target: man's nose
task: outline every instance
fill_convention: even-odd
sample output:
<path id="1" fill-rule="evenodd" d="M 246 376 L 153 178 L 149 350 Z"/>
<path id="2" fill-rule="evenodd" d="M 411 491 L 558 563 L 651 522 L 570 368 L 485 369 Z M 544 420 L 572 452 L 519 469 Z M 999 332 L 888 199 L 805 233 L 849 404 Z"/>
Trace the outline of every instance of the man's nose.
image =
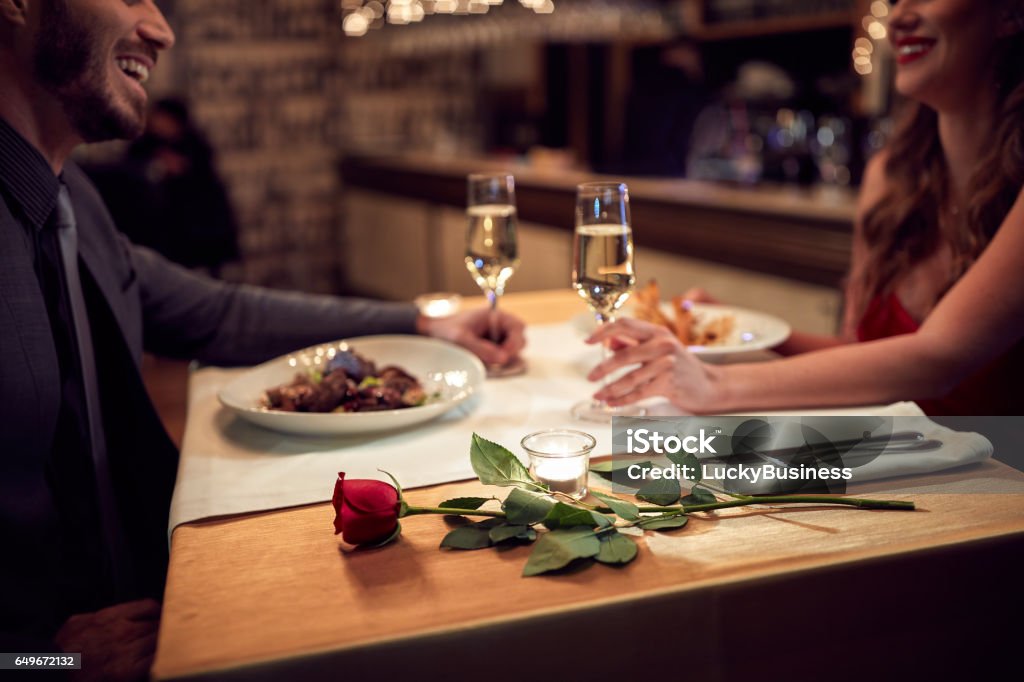
<path id="1" fill-rule="evenodd" d="M 175 42 L 175 37 L 173 32 L 162 13 L 152 0 L 145 0 L 139 6 L 144 15 L 138 25 L 138 31 L 141 37 L 151 43 L 159 50 L 169 49 Z"/>

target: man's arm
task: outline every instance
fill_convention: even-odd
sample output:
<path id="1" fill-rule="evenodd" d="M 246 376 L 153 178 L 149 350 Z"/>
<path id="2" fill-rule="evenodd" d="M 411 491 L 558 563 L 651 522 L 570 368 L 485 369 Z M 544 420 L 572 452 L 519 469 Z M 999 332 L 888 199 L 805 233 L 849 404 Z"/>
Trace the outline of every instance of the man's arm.
<path id="1" fill-rule="evenodd" d="M 412 304 L 396 303 L 279 291 L 245 285 L 230 284 L 198 275 L 172 263 L 145 247 L 131 246 L 130 251 L 139 282 L 144 316 L 144 340 L 146 349 L 167 356 L 199 359 L 204 362 L 224 365 L 253 364 L 304 346 L 340 338 L 381 333 L 416 333 L 417 310 Z"/>

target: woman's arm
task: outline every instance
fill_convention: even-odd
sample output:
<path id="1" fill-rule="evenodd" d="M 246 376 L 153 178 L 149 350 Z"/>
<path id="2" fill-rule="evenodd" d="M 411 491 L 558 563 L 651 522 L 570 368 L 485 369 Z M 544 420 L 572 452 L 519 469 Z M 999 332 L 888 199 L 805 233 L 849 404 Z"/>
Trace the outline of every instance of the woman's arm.
<path id="1" fill-rule="evenodd" d="M 824 350 L 771 362 L 722 366 L 706 366 L 653 326 L 625 319 L 600 328 L 589 340 L 594 343 L 617 337 L 626 344 L 593 370 L 589 376 L 593 381 L 619 368 L 638 363 L 642 365 L 595 395 L 617 406 L 652 396 L 665 396 L 683 410 L 699 412 L 731 412 L 736 410 L 868 404 L 942 396 L 977 369 L 1007 351 L 1024 336 L 1024 194 L 1023 190 L 988 248 L 954 287 L 946 294 L 916 333 Z"/>
<path id="2" fill-rule="evenodd" d="M 823 335 L 794 331 L 790 335 L 785 342 L 772 349 L 781 355 L 787 357 L 824 349 L 840 346 L 850 342 L 845 339 L 834 335 Z"/>

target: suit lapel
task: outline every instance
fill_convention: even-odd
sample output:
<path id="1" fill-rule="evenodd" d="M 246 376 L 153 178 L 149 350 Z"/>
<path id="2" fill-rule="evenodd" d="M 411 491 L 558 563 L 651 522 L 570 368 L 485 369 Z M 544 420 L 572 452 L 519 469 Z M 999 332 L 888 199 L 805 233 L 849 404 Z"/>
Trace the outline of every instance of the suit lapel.
<path id="1" fill-rule="evenodd" d="M 26 228 L 14 220 L 4 201 L 0 198 L 0 320 L 4 320 L 4 333 L 14 336 L 1 345 L 17 352 L 14 341 L 21 349 L 20 357 L 27 366 L 28 375 L 32 377 L 39 405 L 59 400 L 60 375 L 46 305 L 34 270 L 33 251 Z M 4 356 L 3 363 L 17 363 L 16 358 Z"/>
<path id="2" fill-rule="evenodd" d="M 135 272 L 126 248 L 102 207 L 95 208 L 90 201 L 75 201 L 79 187 L 69 182 L 69 188 L 75 207 L 79 241 L 79 253 L 84 267 L 95 283 L 111 312 L 136 364 L 141 360 L 142 323 Z M 95 215 L 95 211 L 102 211 L 102 215 Z"/>

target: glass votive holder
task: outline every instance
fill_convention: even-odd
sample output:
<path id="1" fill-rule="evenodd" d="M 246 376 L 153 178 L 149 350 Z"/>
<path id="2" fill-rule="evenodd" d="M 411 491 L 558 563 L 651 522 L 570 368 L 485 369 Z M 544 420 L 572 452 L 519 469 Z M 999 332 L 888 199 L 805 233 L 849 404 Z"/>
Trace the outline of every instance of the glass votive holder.
<path id="1" fill-rule="evenodd" d="M 529 456 L 531 473 L 542 483 L 548 485 L 551 491 L 563 493 L 577 499 L 585 498 L 587 491 L 589 456 L 597 441 L 593 436 L 584 432 L 568 429 L 550 429 L 529 434 L 520 441 Z"/>
<path id="2" fill-rule="evenodd" d="M 413 301 L 423 316 L 434 318 L 439 317 L 446 317 L 457 313 L 461 307 L 462 298 L 459 294 L 444 292 L 434 292 L 420 295 Z"/>

